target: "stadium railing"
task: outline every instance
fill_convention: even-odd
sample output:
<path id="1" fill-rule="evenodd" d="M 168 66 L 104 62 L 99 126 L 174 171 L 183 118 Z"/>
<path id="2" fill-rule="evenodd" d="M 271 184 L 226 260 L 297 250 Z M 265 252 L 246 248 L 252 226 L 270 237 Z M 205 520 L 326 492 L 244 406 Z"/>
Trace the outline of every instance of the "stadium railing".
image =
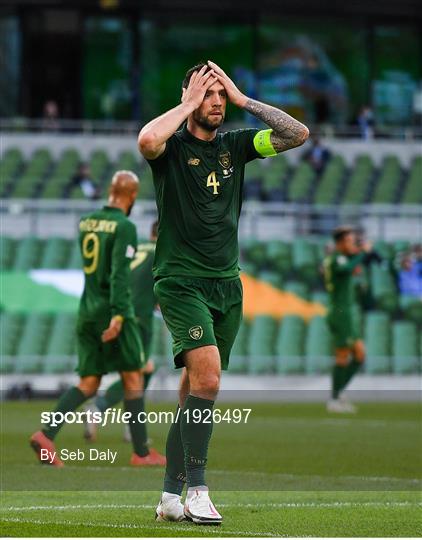
<path id="1" fill-rule="evenodd" d="M 274 239 L 287 240 L 300 236 L 320 235 L 327 236 L 337 224 L 346 223 L 362 227 L 370 239 L 392 241 L 405 239 L 411 242 L 420 243 L 422 236 L 422 207 L 418 205 L 388 205 L 380 204 L 358 205 L 312 205 L 306 204 L 247 201 L 243 203 L 239 234 L 241 239 L 254 238 L 261 240 L 269 240 Z M 78 221 L 81 216 L 100 207 L 106 201 L 29 199 L 1 199 L 0 204 L 0 216 L 3 235 L 18 238 L 31 234 L 35 236 L 44 237 L 54 234 L 69 238 L 73 238 L 77 229 Z M 154 201 L 140 201 L 134 207 L 131 217 L 146 235 L 150 225 L 156 218 L 156 205 Z"/>
<path id="2" fill-rule="evenodd" d="M 47 127 L 44 119 L 37 118 L 14 117 L 16 118 L 0 118 L 0 130 L 17 133 L 21 132 L 50 133 L 74 134 L 78 133 L 89 134 L 138 134 L 141 124 L 146 123 L 142 120 L 134 121 L 101 120 L 83 119 L 55 119 L 55 128 Z M 422 139 L 422 126 L 400 126 L 378 125 L 373 129 L 374 139 L 396 139 L 409 141 Z M 321 137 L 356 138 L 362 138 L 360 127 L 351 125 L 343 125 L 326 124 L 322 125 L 309 125 L 311 133 L 317 133 Z M 223 130 L 245 127 L 244 123 L 226 123 Z"/>

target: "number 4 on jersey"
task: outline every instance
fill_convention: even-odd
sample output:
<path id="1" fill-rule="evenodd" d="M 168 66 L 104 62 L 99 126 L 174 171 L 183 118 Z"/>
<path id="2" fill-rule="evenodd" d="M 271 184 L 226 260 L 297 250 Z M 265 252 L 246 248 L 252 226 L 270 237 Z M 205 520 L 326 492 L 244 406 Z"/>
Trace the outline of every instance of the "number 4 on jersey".
<path id="1" fill-rule="evenodd" d="M 220 184 L 217 179 L 215 170 L 214 171 L 210 173 L 207 178 L 207 187 L 212 187 L 213 189 L 213 194 L 216 195 L 218 194 L 218 189 L 217 189 L 220 185 Z"/>

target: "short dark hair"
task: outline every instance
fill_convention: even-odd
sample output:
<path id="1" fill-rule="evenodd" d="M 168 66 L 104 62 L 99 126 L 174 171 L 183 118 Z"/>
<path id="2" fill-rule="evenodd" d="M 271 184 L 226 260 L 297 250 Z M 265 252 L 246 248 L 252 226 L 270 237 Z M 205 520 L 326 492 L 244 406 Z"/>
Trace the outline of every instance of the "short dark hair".
<path id="1" fill-rule="evenodd" d="M 205 73 L 209 71 L 211 69 L 206 62 L 201 61 L 197 64 L 189 69 L 186 73 L 185 77 L 182 83 L 182 88 L 187 88 L 189 84 L 192 75 L 195 71 L 199 71 L 201 69 L 205 66 L 207 66 Z"/>
<path id="2" fill-rule="evenodd" d="M 335 242 L 341 241 L 344 237 L 348 235 L 356 232 L 354 227 L 353 227 L 349 225 L 341 225 L 343 226 L 336 227 L 333 232 L 332 235 Z"/>
<path id="3" fill-rule="evenodd" d="M 151 227 L 151 236 L 153 237 L 157 237 L 158 235 L 158 220 L 154 221 Z"/>

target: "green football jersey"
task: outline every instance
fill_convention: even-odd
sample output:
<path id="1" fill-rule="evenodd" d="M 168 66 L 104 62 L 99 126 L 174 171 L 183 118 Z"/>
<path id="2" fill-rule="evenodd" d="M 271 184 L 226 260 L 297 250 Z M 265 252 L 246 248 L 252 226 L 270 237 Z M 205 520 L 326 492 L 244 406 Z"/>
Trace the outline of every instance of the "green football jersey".
<path id="1" fill-rule="evenodd" d="M 253 139 L 259 130 L 255 129 L 237 130 L 219 134 L 211 141 L 203 141 L 193 136 L 185 126 L 167 141 L 164 153 L 155 160 L 149 160 L 153 174 L 159 218 L 158 237 L 153 271 L 155 278 L 170 276 L 185 276 L 201 278 L 231 278 L 239 275 L 238 223 L 242 204 L 242 190 L 246 163 L 256 158 L 262 157 L 255 149 Z"/>
<path id="2" fill-rule="evenodd" d="M 342 311 L 352 310 L 355 299 L 355 283 L 353 279 L 353 272 L 358 265 L 362 263 L 365 255 L 364 253 L 352 256 L 347 256 L 335 251 L 325 259 L 323 264 L 325 284 L 329 297 L 329 308 Z"/>
<path id="3" fill-rule="evenodd" d="M 150 241 L 138 244 L 137 251 L 133 260 L 130 265 L 131 271 L 131 284 L 133 295 L 135 314 L 140 323 L 143 327 L 150 327 L 152 322 L 153 313 L 156 302 L 153 290 L 154 282 L 152 270 L 155 250 L 155 242 Z"/>
<path id="4" fill-rule="evenodd" d="M 119 208 L 106 207 L 82 218 L 79 224 L 79 240 L 82 257 L 85 280 L 84 290 L 80 302 L 80 316 L 87 320 L 95 320 L 120 315 L 126 318 L 134 318 L 134 311 L 130 281 L 130 264 L 135 254 L 137 242 L 136 227 Z"/>

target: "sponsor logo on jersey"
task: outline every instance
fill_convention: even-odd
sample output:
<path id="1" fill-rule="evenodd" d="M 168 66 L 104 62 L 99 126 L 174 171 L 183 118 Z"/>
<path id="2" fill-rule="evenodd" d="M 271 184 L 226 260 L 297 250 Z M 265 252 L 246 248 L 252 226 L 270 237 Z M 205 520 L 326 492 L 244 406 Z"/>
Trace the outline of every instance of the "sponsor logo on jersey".
<path id="1" fill-rule="evenodd" d="M 343 255 L 339 255 L 337 258 L 337 262 L 339 265 L 343 265 L 347 263 L 347 257 L 346 257 Z"/>
<path id="2" fill-rule="evenodd" d="M 200 160 L 199 158 L 195 158 L 191 157 L 188 161 L 188 165 L 198 166 L 200 164 Z"/>
<path id="3" fill-rule="evenodd" d="M 225 152 L 224 152 L 219 155 L 219 162 L 223 169 L 229 169 L 231 165 L 231 155 L 229 151 Z"/>
<path id="4" fill-rule="evenodd" d="M 201 339 L 203 335 L 203 331 L 202 327 L 198 325 L 199 326 L 194 326 L 189 329 L 189 335 L 192 339 L 197 340 Z"/>

